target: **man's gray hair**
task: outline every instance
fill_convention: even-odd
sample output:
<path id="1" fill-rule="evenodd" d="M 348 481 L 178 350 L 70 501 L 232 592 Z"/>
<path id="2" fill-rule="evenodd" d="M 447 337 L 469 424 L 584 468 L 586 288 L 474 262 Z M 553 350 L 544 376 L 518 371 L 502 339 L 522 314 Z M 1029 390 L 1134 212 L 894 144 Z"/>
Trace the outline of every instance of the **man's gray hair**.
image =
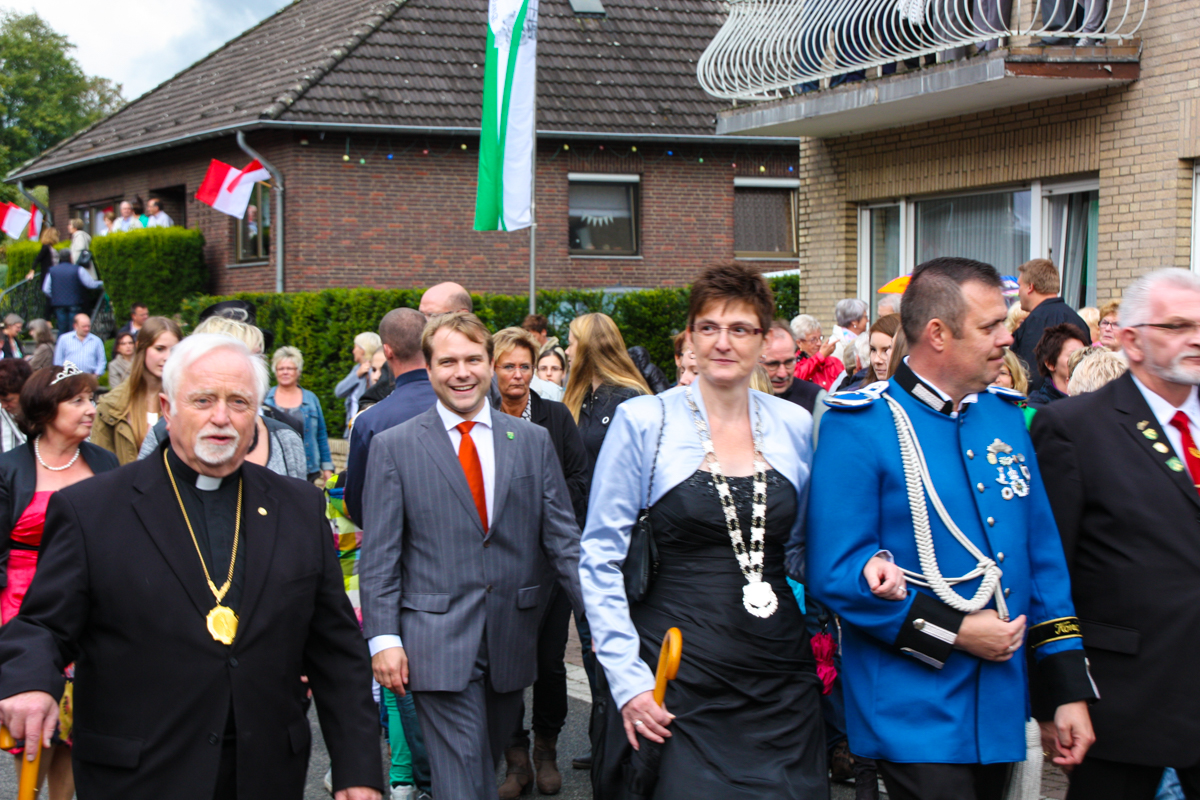
<path id="1" fill-rule="evenodd" d="M 1164 268 L 1145 274 L 1124 290 L 1119 311 L 1119 324 L 1123 328 L 1151 322 L 1151 299 L 1165 290 L 1175 289 L 1200 293 L 1200 275 L 1181 268 Z"/>
<path id="2" fill-rule="evenodd" d="M 253 354 L 243 341 L 224 335 L 203 333 L 190 335 L 174 347 L 163 369 L 162 382 L 162 389 L 170 401 L 173 409 L 176 407 L 176 393 L 181 377 L 200 359 L 216 351 L 225 350 L 234 352 L 244 357 L 251 368 L 255 384 L 250 387 L 255 394 L 255 405 L 261 405 L 269 388 L 269 376 L 266 364 L 262 358 Z"/>
<path id="3" fill-rule="evenodd" d="M 813 332 L 821 330 L 821 326 L 818 320 L 813 316 L 806 314 L 800 314 L 791 320 L 790 326 L 793 334 L 797 342 L 801 342 Z"/>
<path id="4" fill-rule="evenodd" d="M 868 306 L 866 302 L 856 298 L 847 298 L 838 302 L 835 307 L 835 320 L 838 325 L 844 328 L 868 314 Z"/>
<path id="5" fill-rule="evenodd" d="M 877 302 L 877 312 L 880 317 L 892 314 L 899 313 L 901 308 L 903 295 L 899 294 L 886 294 Z"/>

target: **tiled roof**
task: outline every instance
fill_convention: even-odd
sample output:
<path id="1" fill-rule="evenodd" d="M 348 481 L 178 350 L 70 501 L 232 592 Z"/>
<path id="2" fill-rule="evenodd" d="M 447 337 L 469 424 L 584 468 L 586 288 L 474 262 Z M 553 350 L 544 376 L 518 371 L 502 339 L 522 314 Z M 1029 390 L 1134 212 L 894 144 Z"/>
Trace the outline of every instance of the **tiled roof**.
<path id="1" fill-rule="evenodd" d="M 70 166 L 211 134 L 277 124 L 391 126 L 399 128 L 478 129 L 481 112 L 487 0 L 298 0 L 120 111 L 53 148 L 12 174 L 10 178 L 61 170 Z M 604 0 L 605 17 L 574 15 L 568 0 L 540 0 L 538 130 L 560 132 L 684 136 L 715 136 L 714 115 L 726 105 L 702 92 L 695 75 L 696 61 L 724 20 L 723 4 L 714 0 Z"/>

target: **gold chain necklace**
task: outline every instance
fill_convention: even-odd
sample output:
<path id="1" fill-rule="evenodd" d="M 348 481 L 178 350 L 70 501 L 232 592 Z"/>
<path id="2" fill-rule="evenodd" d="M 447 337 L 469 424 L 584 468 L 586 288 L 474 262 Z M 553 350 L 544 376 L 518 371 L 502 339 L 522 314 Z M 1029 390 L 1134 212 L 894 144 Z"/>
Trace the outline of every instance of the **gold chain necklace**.
<path id="1" fill-rule="evenodd" d="M 201 564 L 208 585 L 216 600 L 217 604 L 206 616 L 208 630 L 214 639 L 226 645 L 232 644 L 238 628 L 238 618 L 234 611 L 221 603 L 232 584 L 239 542 L 243 489 L 243 479 L 239 478 L 234 537 L 227 578 L 223 586 L 218 589 L 211 578 L 167 458 L 167 452 L 164 448 L 164 463 L 187 527 Z"/>

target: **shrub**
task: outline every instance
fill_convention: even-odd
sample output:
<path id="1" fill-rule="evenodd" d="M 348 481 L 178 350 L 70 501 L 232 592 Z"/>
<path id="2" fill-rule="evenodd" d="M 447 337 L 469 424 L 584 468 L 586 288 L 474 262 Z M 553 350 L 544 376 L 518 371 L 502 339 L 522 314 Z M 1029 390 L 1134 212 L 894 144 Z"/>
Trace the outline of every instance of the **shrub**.
<path id="1" fill-rule="evenodd" d="M 377 330 L 379 320 L 391 309 L 401 307 L 417 308 L 423 290 L 330 289 L 318 292 L 294 293 L 242 293 L 225 297 L 199 296 L 185 299 L 180 307 L 186 327 L 193 327 L 201 310 L 219 300 L 240 299 L 256 304 L 259 326 L 274 333 L 274 348 L 289 345 L 299 348 L 305 357 L 301 384 L 319 395 L 331 437 L 339 436 L 345 425 L 344 402 L 334 395 L 334 387 L 352 369 L 352 338 L 360 332 Z M 597 291 L 539 291 L 536 310 L 549 318 L 551 336 L 558 336 L 565 347 L 569 322 L 582 313 L 599 312 L 610 314 L 620 328 L 628 346 L 643 345 L 669 376 L 674 373 L 672 339 L 686 324 L 688 289 L 677 288 L 609 293 Z M 492 331 L 519 324 L 528 312 L 528 295 L 473 295 L 475 312 Z M 792 317 L 798 310 L 799 280 L 795 276 L 772 279 L 781 316 Z"/>
<path id="2" fill-rule="evenodd" d="M 124 316 L 133 302 L 145 303 L 153 315 L 169 316 L 179 312 L 183 299 L 207 290 L 208 274 L 203 251 L 205 238 L 199 230 L 177 227 L 139 230 L 93 238 L 91 248 L 99 273 L 118 319 Z"/>
<path id="3" fill-rule="evenodd" d="M 6 288 L 14 285 L 24 279 L 27 273 L 33 268 L 35 260 L 41 248 L 40 243 L 32 241 L 10 241 L 5 248 L 5 258 L 8 268 L 5 283 Z"/>

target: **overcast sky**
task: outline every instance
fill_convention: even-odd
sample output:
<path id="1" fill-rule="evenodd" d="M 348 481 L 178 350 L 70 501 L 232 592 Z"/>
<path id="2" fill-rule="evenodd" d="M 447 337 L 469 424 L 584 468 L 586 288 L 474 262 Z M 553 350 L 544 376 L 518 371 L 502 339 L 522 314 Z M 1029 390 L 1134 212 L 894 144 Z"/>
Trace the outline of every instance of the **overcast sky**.
<path id="1" fill-rule="evenodd" d="M 130 4 L 97 2 L 93 0 L 0 0 L 0 7 L 24 13 L 35 10 L 58 32 L 66 35 L 76 47 L 72 54 L 88 75 L 98 75 L 122 84 L 125 99 L 134 99 L 195 62 L 238 34 L 287 4 L 288 0 L 158 0 L 154 2 Z"/>

